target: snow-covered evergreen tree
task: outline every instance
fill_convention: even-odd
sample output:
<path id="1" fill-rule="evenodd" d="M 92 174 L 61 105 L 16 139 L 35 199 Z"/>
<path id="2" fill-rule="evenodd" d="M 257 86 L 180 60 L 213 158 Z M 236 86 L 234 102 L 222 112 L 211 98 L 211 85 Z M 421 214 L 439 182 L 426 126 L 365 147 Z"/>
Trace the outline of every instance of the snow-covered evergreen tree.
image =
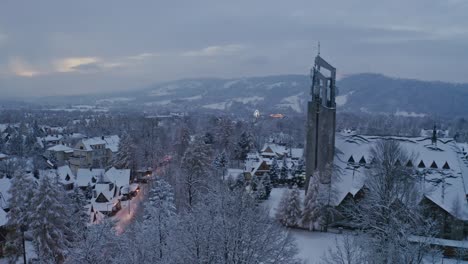
<path id="1" fill-rule="evenodd" d="M 217 125 L 215 137 L 216 137 L 216 141 L 220 149 L 223 150 L 227 151 L 232 150 L 231 146 L 233 145 L 232 142 L 233 126 L 232 121 L 228 118 L 220 118 Z"/>
<path id="2" fill-rule="evenodd" d="M 270 169 L 268 173 L 271 181 L 274 187 L 275 186 L 278 184 L 279 174 L 279 167 L 276 158 L 273 158 L 272 163 L 270 167 Z"/>
<path id="3" fill-rule="evenodd" d="M 32 201 L 32 199 L 35 195 L 36 183 L 20 169 L 15 172 L 11 181 L 11 185 L 9 190 L 10 198 L 8 202 L 10 209 L 8 215 L 8 226 L 14 227 L 16 231 L 9 236 L 7 243 L 9 248 L 13 249 L 9 254 L 16 255 L 21 254 L 21 249 L 22 247 L 20 230 L 22 226 L 28 228 L 31 222 L 31 213 L 35 210 L 35 206 Z"/>
<path id="4" fill-rule="evenodd" d="M 258 176 L 254 176 L 252 180 L 252 185 L 251 183 L 252 190 L 254 194 L 254 197 L 259 200 L 263 200 L 267 199 L 267 195 L 265 185 L 264 187 L 263 177 Z"/>
<path id="5" fill-rule="evenodd" d="M 224 178 L 226 167 L 227 169 L 228 163 L 228 158 L 225 151 L 223 151 L 217 156 L 213 162 L 213 165 L 217 171 L 219 171 Z"/>
<path id="6" fill-rule="evenodd" d="M 86 228 L 90 218 L 89 217 L 87 210 L 85 207 L 88 203 L 84 194 L 82 190 L 76 186 L 71 192 L 67 194 L 68 196 L 68 200 L 70 203 L 70 219 L 72 223 L 71 228 L 74 232 L 73 237 L 73 241 L 75 241 L 85 238 L 83 237 L 86 233 Z"/>
<path id="7" fill-rule="evenodd" d="M 290 190 L 285 191 L 278 206 L 277 211 L 276 217 L 280 222 L 282 224 L 289 227 L 295 227 L 299 225 L 301 219 L 302 213 L 300 197 L 300 193 L 296 186 L 295 186 Z"/>
<path id="8" fill-rule="evenodd" d="M 63 261 L 68 250 L 71 245 L 72 235 L 70 228 L 70 214 L 66 204 L 64 204 L 65 198 L 65 193 L 64 189 L 58 182 L 58 178 L 55 179 L 45 176 L 40 179 L 37 191 L 31 201 L 31 203 L 34 207 L 29 217 L 29 229 L 33 236 L 36 250 L 41 261 L 48 263 L 53 262 L 58 263 Z"/>
<path id="9" fill-rule="evenodd" d="M 272 190 L 272 185 L 269 174 L 265 174 L 267 175 L 264 175 L 262 181 L 263 179 L 263 184 L 265 188 L 265 191 L 266 195 L 265 199 L 268 199 Z"/>
<path id="10" fill-rule="evenodd" d="M 166 263 L 170 258 L 169 245 L 169 241 L 171 234 L 174 230 L 174 226 L 171 225 L 175 222 L 176 210 L 172 188 L 164 179 L 160 179 L 155 182 L 155 187 L 151 190 L 149 202 L 145 207 L 144 216 L 143 228 L 146 235 L 152 238 L 147 244 L 149 250 L 153 250 L 157 253 L 153 256 L 152 263 Z"/>
<path id="11" fill-rule="evenodd" d="M 247 155 L 254 147 L 254 141 L 252 135 L 248 132 L 244 131 L 240 136 L 239 140 L 236 146 L 235 153 L 236 151 L 236 159 L 241 160 L 245 160 L 247 156 Z"/>
<path id="12" fill-rule="evenodd" d="M 15 133 L 12 137 L 8 142 L 8 148 L 9 154 L 16 155 L 22 157 L 24 153 L 24 142 L 23 135 L 19 134 L 20 133 Z"/>
<path id="13" fill-rule="evenodd" d="M 209 146 L 205 144 L 202 139 L 197 138 L 195 141 L 193 141 L 187 149 L 182 160 L 182 167 L 184 171 L 183 179 L 182 179 L 188 206 L 192 206 L 200 192 L 207 189 L 209 185 L 208 181 L 209 181 L 210 151 L 211 153 Z"/>
<path id="14" fill-rule="evenodd" d="M 135 163 L 135 146 L 133 141 L 130 135 L 125 133 L 119 143 L 119 146 L 117 154 L 113 157 L 113 166 L 119 169 L 136 169 L 134 165 Z"/>
<path id="15" fill-rule="evenodd" d="M 285 156 L 282 161 L 282 165 L 280 171 L 280 178 L 282 182 L 283 183 L 284 183 L 288 180 L 290 171 L 287 164 L 287 160 L 286 156 Z"/>
<path id="16" fill-rule="evenodd" d="M 320 186 L 319 177 L 318 173 L 314 173 L 313 177 L 311 177 L 308 190 L 304 200 L 304 207 L 303 211 L 302 222 L 303 226 L 310 230 L 314 230 L 317 226 L 321 224 L 323 220 L 321 215 L 323 210 L 324 205 L 322 200 L 320 198 Z"/>
<path id="17" fill-rule="evenodd" d="M 121 263 L 122 257 L 125 256 L 125 242 L 129 243 L 131 241 L 123 241 L 122 236 L 117 236 L 115 232 L 114 225 L 109 219 L 99 224 L 95 224 L 88 227 L 86 231 L 85 238 L 82 240 L 72 248 L 65 262 L 67 264 L 89 264 L 112 263 Z"/>

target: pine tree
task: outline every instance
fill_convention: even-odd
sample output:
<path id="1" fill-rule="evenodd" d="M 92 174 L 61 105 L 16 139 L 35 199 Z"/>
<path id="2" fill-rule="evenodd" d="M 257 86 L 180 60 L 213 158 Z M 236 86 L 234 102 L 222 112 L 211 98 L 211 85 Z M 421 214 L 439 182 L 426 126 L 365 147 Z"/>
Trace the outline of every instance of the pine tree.
<path id="1" fill-rule="evenodd" d="M 236 153 L 236 159 L 240 160 L 244 160 L 247 158 L 247 154 L 254 148 L 254 143 L 252 135 L 249 133 L 244 131 L 240 136 L 239 142 L 237 143 L 235 151 Z"/>
<path id="2" fill-rule="evenodd" d="M 153 263 L 169 258 L 168 245 L 168 240 L 171 234 L 173 220 L 176 214 L 176 210 L 174 202 L 174 195 L 171 186 L 164 179 L 160 179 L 155 182 L 155 186 L 151 191 L 148 205 L 145 207 L 145 211 L 143 227 L 145 231 L 146 235 L 150 235 L 153 239 L 147 244 L 150 250 L 158 251 L 153 261 Z"/>
<path id="3" fill-rule="evenodd" d="M 228 159 L 226 154 L 225 151 L 222 151 L 215 159 L 213 162 L 213 165 L 217 171 L 221 171 L 222 176 L 224 177 L 225 173 L 225 169 L 227 168 L 228 164 Z"/>
<path id="4" fill-rule="evenodd" d="M 254 176 L 253 180 L 252 181 L 251 187 L 254 194 L 254 197 L 258 200 L 264 200 L 267 198 L 266 189 L 264 185 L 263 178 L 259 176 Z"/>
<path id="5" fill-rule="evenodd" d="M 122 236 L 117 236 L 114 227 L 114 223 L 110 220 L 106 220 L 101 223 L 89 226 L 86 231 L 85 238 L 77 243 L 71 250 L 65 262 L 67 264 L 86 264 L 109 263 L 121 263 L 122 253 L 124 250 L 124 244 L 122 240 Z"/>
<path id="6" fill-rule="evenodd" d="M 194 142 L 191 143 L 184 154 L 182 161 L 182 168 L 184 171 L 183 184 L 186 192 L 187 198 L 187 204 L 191 207 L 197 198 L 200 191 L 207 188 L 209 184 L 208 181 L 208 176 L 209 172 L 208 170 L 210 163 L 210 150 L 209 146 L 204 143 L 201 139 L 197 138 Z"/>
<path id="7" fill-rule="evenodd" d="M 68 250 L 71 245 L 72 233 L 69 226 L 70 213 L 65 206 L 65 192 L 63 188 L 58 182 L 58 178 L 55 179 L 45 176 L 40 181 L 37 191 L 31 201 L 34 206 L 35 210 L 32 211 L 29 219 L 30 223 L 29 228 L 34 238 L 34 242 L 39 258 L 44 262 L 59 262 L 63 261 Z"/>
<path id="8" fill-rule="evenodd" d="M 178 134 L 178 137 L 175 144 L 176 151 L 179 157 L 182 157 L 187 149 L 190 143 L 190 133 L 189 129 L 185 126 L 183 126 L 180 130 Z"/>
<path id="9" fill-rule="evenodd" d="M 300 223 L 302 212 L 301 206 L 300 195 L 299 191 L 295 185 L 292 190 L 284 194 L 281 200 L 280 205 L 278 209 L 277 219 L 284 225 L 288 227 L 297 227 Z"/>
<path id="10" fill-rule="evenodd" d="M 321 220 L 321 213 L 324 205 L 322 203 L 319 198 L 320 196 L 319 192 L 320 190 L 320 185 L 318 172 L 313 174 L 315 175 L 311 178 L 307 192 L 304 202 L 304 207 L 302 221 L 303 225 L 311 230 L 315 229 L 315 224 L 320 224 Z"/>
<path id="11" fill-rule="evenodd" d="M 86 206 L 88 203 L 85 196 L 83 192 L 80 188 L 76 187 L 68 195 L 68 196 L 71 207 L 70 213 L 71 215 L 71 220 L 73 223 L 71 227 L 74 232 L 74 242 L 84 238 L 85 233 L 87 225 L 89 222 L 89 216 L 87 212 Z"/>
<path id="12" fill-rule="evenodd" d="M 117 154 L 113 158 L 113 166 L 119 169 L 135 169 L 135 148 L 134 143 L 130 135 L 126 134 L 125 133 L 119 143 L 119 146 Z"/>
<path id="13" fill-rule="evenodd" d="M 287 210 L 291 194 L 290 190 L 288 189 L 284 189 L 284 191 L 279 202 L 278 207 L 277 207 L 275 216 L 278 221 L 283 225 L 285 225 L 287 224 L 286 220 L 287 214 Z"/>
<path id="14" fill-rule="evenodd" d="M 227 118 L 220 118 L 218 122 L 215 136 L 217 142 L 220 149 L 225 150 L 232 150 L 231 146 L 233 145 L 232 142 L 233 125 L 231 120 Z"/>
<path id="15" fill-rule="evenodd" d="M 267 174 L 263 176 L 263 184 L 265 188 L 265 191 L 266 195 L 265 199 L 268 199 L 272 190 L 272 185 L 269 174 Z"/>
<path id="16" fill-rule="evenodd" d="M 11 140 L 9 140 L 9 145 L 8 149 L 10 154 L 14 155 L 23 156 L 24 152 L 23 136 L 21 134 L 17 133 L 16 134 L 12 136 Z"/>
<path id="17" fill-rule="evenodd" d="M 287 162 L 286 155 L 283 159 L 281 168 L 280 173 L 280 178 L 283 183 L 286 183 L 289 177 L 289 173 L 290 171 L 287 165 Z"/>
<path id="18" fill-rule="evenodd" d="M 271 181 L 274 187 L 275 186 L 278 184 L 279 174 L 279 167 L 276 158 L 273 158 L 272 163 L 270 167 L 270 169 L 268 173 Z"/>
<path id="19" fill-rule="evenodd" d="M 294 186 L 292 190 L 290 195 L 289 200 L 287 211 L 286 225 L 292 227 L 298 226 L 300 222 L 300 220 L 302 213 L 300 195 L 299 191 L 297 187 L 298 186 Z"/>
<path id="20" fill-rule="evenodd" d="M 31 200 L 34 196 L 35 182 L 21 170 L 17 170 L 14 175 L 11 181 L 11 185 L 9 190 L 10 196 L 8 203 L 10 210 L 8 214 L 8 226 L 14 227 L 17 232 L 8 237 L 8 246 L 16 250 L 11 254 L 22 254 L 18 252 L 22 249 L 20 229 L 24 227 L 28 228 L 31 221 L 31 214 L 35 209 L 35 207 Z"/>

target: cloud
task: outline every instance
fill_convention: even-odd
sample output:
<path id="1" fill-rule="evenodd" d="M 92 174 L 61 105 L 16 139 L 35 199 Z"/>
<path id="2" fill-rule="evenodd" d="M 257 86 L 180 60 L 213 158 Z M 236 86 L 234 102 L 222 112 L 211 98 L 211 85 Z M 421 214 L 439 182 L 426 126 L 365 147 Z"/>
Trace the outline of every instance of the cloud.
<path id="1" fill-rule="evenodd" d="M 65 58 L 57 60 L 54 63 L 54 68 L 55 72 L 61 72 L 63 73 L 76 71 L 80 69 L 83 69 L 84 65 L 88 65 L 95 64 L 101 61 L 101 59 L 97 57 L 71 57 L 69 58 Z"/>
<path id="2" fill-rule="evenodd" d="M 460 27 L 429 27 L 431 28 L 416 26 L 393 24 L 388 25 L 380 25 L 368 27 L 372 30 L 379 34 L 364 38 L 364 41 L 372 43 L 399 43 L 411 41 L 428 41 L 447 40 L 451 40 L 468 37 L 468 30 Z"/>
<path id="3" fill-rule="evenodd" d="M 139 61 L 148 59 L 154 57 L 160 56 L 159 54 L 155 53 L 143 53 L 139 54 L 130 56 L 127 56 L 127 59 L 132 60 L 137 60 Z"/>
<path id="4" fill-rule="evenodd" d="M 40 72 L 23 59 L 19 57 L 14 57 L 9 60 L 8 64 L 8 68 L 11 73 L 17 76 L 24 77 L 32 77 L 40 74 Z"/>
<path id="5" fill-rule="evenodd" d="M 224 55 L 234 53 L 244 49 L 245 48 L 243 45 L 233 44 L 228 44 L 230 45 L 213 46 L 209 46 L 200 50 L 195 50 L 189 51 L 182 53 L 182 56 L 213 56 Z"/>

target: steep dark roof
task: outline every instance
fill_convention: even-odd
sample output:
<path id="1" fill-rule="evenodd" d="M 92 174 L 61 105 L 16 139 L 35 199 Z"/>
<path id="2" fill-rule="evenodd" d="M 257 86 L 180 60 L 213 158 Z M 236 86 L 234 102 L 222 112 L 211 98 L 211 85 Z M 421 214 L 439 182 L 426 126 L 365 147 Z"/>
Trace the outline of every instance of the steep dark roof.
<path id="1" fill-rule="evenodd" d="M 421 160 L 419 164 L 418 163 L 418 168 L 425 168 L 426 167 L 423 161 Z"/>
<path id="2" fill-rule="evenodd" d="M 450 165 L 449 167 L 447 160 L 443 166 L 443 169 L 450 169 Z"/>
<path id="3" fill-rule="evenodd" d="M 359 162 L 359 164 L 366 164 L 366 160 L 365 160 L 364 156 L 362 156 Z"/>
<path id="4" fill-rule="evenodd" d="M 412 162 L 412 160 L 409 160 L 406 165 L 408 167 L 413 167 L 414 166 Z"/>

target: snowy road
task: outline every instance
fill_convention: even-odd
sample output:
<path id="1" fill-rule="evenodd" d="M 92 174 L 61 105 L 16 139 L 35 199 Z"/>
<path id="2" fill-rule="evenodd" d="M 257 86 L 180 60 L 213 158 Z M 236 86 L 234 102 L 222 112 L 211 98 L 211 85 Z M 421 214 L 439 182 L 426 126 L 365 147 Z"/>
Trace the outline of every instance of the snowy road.
<path id="1" fill-rule="evenodd" d="M 125 229 L 131 222 L 137 212 L 141 209 L 142 203 L 146 195 L 149 184 L 140 184 L 140 190 L 136 196 L 133 199 L 121 202 L 122 209 L 116 213 L 117 214 L 111 218 L 117 221 L 115 227 L 118 234 L 121 234 Z"/>

